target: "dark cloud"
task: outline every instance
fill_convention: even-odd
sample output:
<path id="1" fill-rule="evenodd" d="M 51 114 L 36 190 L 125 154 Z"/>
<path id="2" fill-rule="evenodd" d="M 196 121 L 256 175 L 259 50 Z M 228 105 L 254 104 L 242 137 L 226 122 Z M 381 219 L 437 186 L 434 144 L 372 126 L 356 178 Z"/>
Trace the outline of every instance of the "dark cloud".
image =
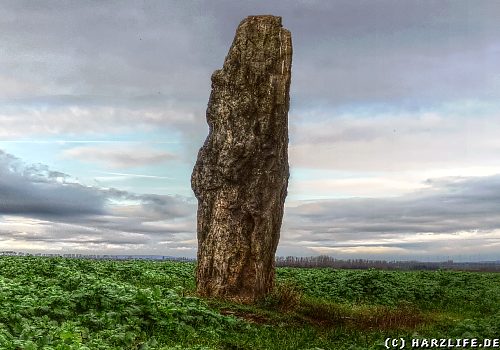
<path id="1" fill-rule="evenodd" d="M 51 170 L 44 164 L 25 165 L 17 158 L 0 150 L 0 199 L 0 213 L 12 215 L 29 215 L 42 218 L 46 215 L 52 217 L 64 217 L 102 215 L 110 215 L 112 208 L 109 204 L 110 201 L 124 200 L 133 201 L 147 212 L 157 213 L 159 218 L 168 219 L 189 216 L 192 211 L 192 205 L 180 197 L 150 194 L 136 194 L 112 188 L 107 189 L 85 186 L 73 181 L 69 175 L 56 171 Z"/>
<path id="2" fill-rule="evenodd" d="M 436 180 L 427 180 L 430 187 L 407 195 L 391 198 L 358 198 L 321 201 L 303 204 L 297 207 L 287 209 L 293 222 L 307 228 L 311 223 L 317 233 L 333 234 L 337 233 L 360 234 L 373 232 L 410 234 L 417 233 L 451 233 L 463 230 L 492 230 L 500 228 L 500 212 L 498 208 L 500 201 L 500 175 L 474 178 L 447 178 Z"/>
<path id="3" fill-rule="evenodd" d="M 66 182 L 68 175 L 48 170 L 44 165 L 34 165 L 25 167 L 17 158 L 0 151 L 0 214 L 14 214 L 60 216 L 88 215 L 104 213 L 105 197 L 99 192 L 93 189 L 76 184 Z"/>
<path id="4" fill-rule="evenodd" d="M 185 240 L 193 235 L 195 206 L 188 200 L 179 196 L 172 196 L 148 194 L 136 194 L 125 191 L 85 186 L 71 180 L 68 175 L 51 170 L 45 165 L 25 165 L 18 159 L 0 150 L 0 214 L 3 218 L 0 227 L 0 236 L 3 241 L 12 240 L 25 243 L 52 244 L 58 247 L 65 246 L 71 249 L 99 249 L 103 251 L 113 246 L 125 248 L 132 245 L 139 249 L 143 245 L 147 245 L 149 249 L 155 249 L 155 242 L 180 237 Z"/>
<path id="5" fill-rule="evenodd" d="M 337 248 L 342 247 L 396 247 L 404 249 L 416 249 L 421 246 L 436 252 L 439 247 L 454 246 L 464 243 L 459 236 L 468 234 L 467 241 L 474 241 L 476 253 L 489 244 L 500 244 L 500 237 L 498 233 L 500 229 L 500 174 L 495 176 L 462 178 L 458 177 L 427 180 L 429 187 L 410 194 L 392 198 L 355 198 L 309 202 L 286 210 L 284 222 L 284 236 L 287 243 L 308 241 L 310 246 Z"/>

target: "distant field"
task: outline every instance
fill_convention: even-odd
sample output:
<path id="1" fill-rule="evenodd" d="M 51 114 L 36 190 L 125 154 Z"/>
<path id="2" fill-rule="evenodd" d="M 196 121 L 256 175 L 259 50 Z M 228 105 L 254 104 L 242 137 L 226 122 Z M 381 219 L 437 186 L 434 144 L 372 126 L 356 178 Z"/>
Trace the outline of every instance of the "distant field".
<path id="1" fill-rule="evenodd" d="M 186 263 L 142 261 L 102 261 L 56 258 L 24 257 L 0 257 L 0 349 L 203 349 L 383 349 L 386 337 L 419 338 L 500 338 L 500 274 L 444 271 L 428 272 L 401 272 L 391 271 L 279 268 L 277 288 L 268 298 L 256 305 L 241 305 L 215 300 L 203 300 L 194 296 L 194 264 Z"/>

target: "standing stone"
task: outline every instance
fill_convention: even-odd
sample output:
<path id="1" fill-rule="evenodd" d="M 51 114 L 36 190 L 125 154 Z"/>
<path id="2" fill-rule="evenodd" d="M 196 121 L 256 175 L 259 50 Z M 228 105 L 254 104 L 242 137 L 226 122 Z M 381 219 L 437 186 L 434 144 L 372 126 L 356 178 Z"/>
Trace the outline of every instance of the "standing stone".
<path id="1" fill-rule="evenodd" d="M 275 271 L 274 262 L 276 249 L 278 244 L 289 175 L 288 156 L 288 125 L 289 91 L 291 75 L 292 46 L 290 32 L 282 27 L 280 16 L 249 16 L 241 22 L 222 69 L 215 71 L 212 76 L 212 89 L 206 114 L 210 133 L 199 152 L 192 176 L 192 188 L 198 200 L 197 229 L 198 247 L 197 290 L 200 295 L 222 297 L 245 302 L 253 301 L 266 295 L 273 288 Z"/>

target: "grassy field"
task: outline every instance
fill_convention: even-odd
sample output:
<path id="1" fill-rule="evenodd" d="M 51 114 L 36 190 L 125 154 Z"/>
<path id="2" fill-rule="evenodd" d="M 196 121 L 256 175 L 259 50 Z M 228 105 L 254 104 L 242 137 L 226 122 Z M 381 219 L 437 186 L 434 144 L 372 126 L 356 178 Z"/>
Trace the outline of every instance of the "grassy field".
<path id="1" fill-rule="evenodd" d="M 438 271 L 434 272 L 402 272 L 282 268 L 278 269 L 277 288 L 268 298 L 255 305 L 239 305 L 218 300 L 201 300 L 194 295 L 194 265 L 189 263 L 134 261 L 101 261 L 54 258 L 14 257 L 0 257 L 0 349 L 290 349 L 384 349 L 384 340 L 388 337 L 419 338 L 500 338 L 500 274 Z"/>

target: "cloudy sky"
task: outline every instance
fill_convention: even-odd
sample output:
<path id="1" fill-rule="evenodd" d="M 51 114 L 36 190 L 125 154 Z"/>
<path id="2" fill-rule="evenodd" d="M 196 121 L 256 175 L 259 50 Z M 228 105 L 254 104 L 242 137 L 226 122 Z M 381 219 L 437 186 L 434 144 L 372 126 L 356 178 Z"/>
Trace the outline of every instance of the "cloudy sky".
<path id="1" fill-rule="evenodd" d="M 196 256 L 196 202 L 190 188 L 190 176 L 197 152 L 207 134 L 205 110 L 210 91 L 210 74 L 221 67 L 238 23 L 247 15 L 268 14 L 283 16 L 283 25 L 291 31 L 294 49 L 289 120 L 291 177 L 278 255 L 310 255 L 327 254 L 342 258 L 500 260 L 500 17 L 499 1 L 400 1 L 396 0 L 296 1 L 42 1 L 0 1 L 0 250 L 43 252 L 174 255 Z"/>

